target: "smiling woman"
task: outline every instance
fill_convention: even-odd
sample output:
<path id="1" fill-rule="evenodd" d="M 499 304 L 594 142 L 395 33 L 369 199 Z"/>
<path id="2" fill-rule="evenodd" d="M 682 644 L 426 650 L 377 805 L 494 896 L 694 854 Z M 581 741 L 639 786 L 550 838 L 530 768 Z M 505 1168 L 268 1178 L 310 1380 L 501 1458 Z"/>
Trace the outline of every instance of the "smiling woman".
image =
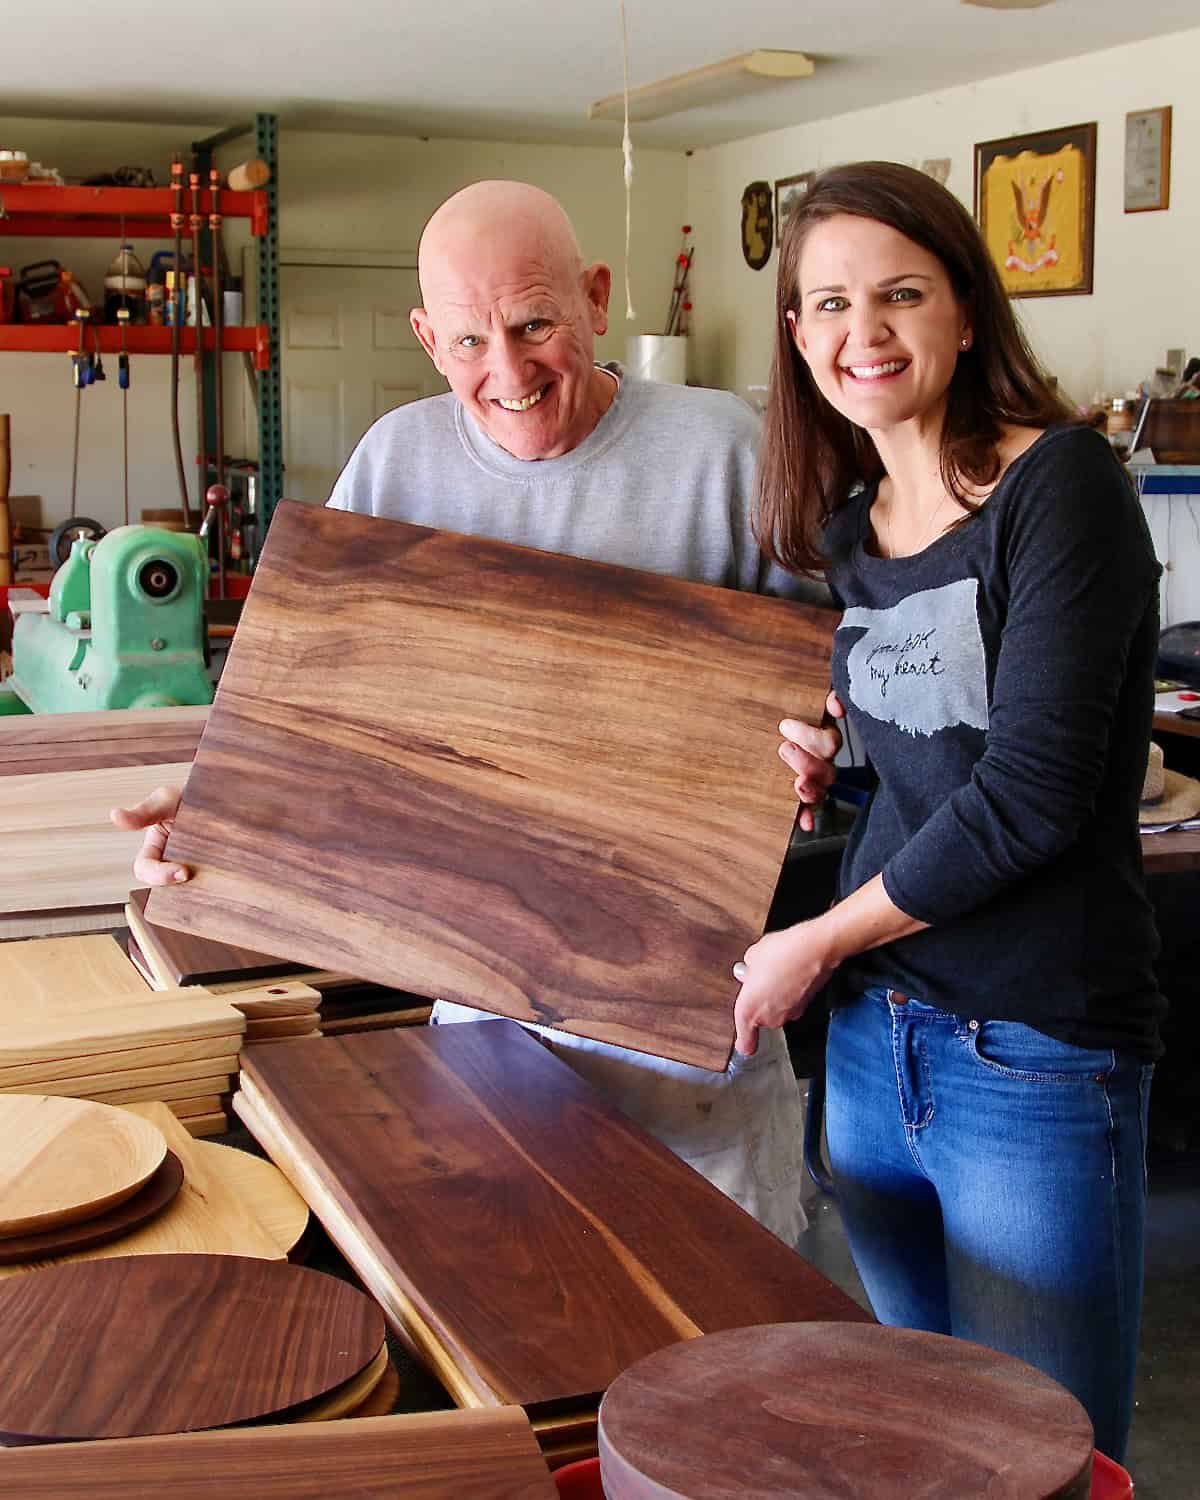
<path id="1" fill-rule="evenodd" d="M 759 483 L 758 533 L 766 550 L 793 570 L 822 566 L 843 614 L 834 645 L 832 682 L 878 782 L 847 843 L 835 906 L 817 919 L 768 935 L 746 952 L 737 1012 L 739 1034 L 795 1017 L 832 975 L 825 1126 L 843 1217 L 858 1270 L 881 1321 L 970 1339 L 1023 1358 L 1063 1382 L 1087 1407 L 1100 1449 L 1119 1460 L 1128 1434 L 1141 1293 L 1144 1117 L 1162 1007 L 1154 975 L 1155 940 L 1138 851 L 1137 811 L 1147 754 L 1157 633 L 1157 567 L 1135 494 L 1103 438 L 1071 421 L 1023 341 L 989 255 L 964 207 L 932 178 L 893 163 L 859 163 L 821 176 L 789 219 L 780 256 L 775 357 Z M 785 723 L 784 761 L 799 769 L 807 732 Z"/>

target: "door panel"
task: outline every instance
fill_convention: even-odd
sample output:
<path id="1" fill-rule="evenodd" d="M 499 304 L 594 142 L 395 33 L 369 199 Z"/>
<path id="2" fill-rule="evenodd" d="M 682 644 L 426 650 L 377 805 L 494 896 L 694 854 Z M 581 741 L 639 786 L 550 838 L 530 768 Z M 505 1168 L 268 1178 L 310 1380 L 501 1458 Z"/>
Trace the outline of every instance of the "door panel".
<path id="1" fill-rule="evenodd" d="M 409 310 L 420 302 L 415 268 L 283 265 L 280 270 L 283 405 L 284 491 L 286 497 L 322 505 L 358 439 L 377 417 L 397 406 L 447 389 L 415 338 L 408 321 Z"/>

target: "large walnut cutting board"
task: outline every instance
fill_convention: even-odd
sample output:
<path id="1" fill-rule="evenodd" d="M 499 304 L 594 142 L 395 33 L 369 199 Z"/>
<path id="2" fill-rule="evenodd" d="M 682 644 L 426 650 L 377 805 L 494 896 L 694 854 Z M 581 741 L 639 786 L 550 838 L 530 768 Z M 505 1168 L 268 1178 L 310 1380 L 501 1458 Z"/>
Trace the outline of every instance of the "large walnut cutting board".
<path id="1" fill-rule="evenodd" d="M 645 1134 L 530 1035 L 512 1023 L 491 1020 L 450 1026 L 420 1027 L 247 1051 L 236 1109 L 307 1201 L 403 1338 L 419 1351 L 461 1405 L 506 1404 L 576 1412 L 633 1362 L 657 1348 L 722 1327 L 802 1319 L 867 1319 L 859 1306 L 665 1147 Z"/>
<path id="2" fill-rule="evenodd" d="M 0 1237 L 38 1234 L 97 1215 L 132 1198 L 162 1164 L 168 1148 L 161 1132 L 150 1122 L 111 1106 L 84 1100 L 33 1094 L 0 1095 Z"/>
<path id="3" fill-rule="evenodd" d="M 0 1431 L 9 1442 L 47 1442 L 192 1431 L 263 1418 L 324 1396 L 358 1374 L 376 1355 L 386 1336 L 382 1316 L 366 1296 L 338 1278 L 283 1263 L 220 1255 L 135 1256 L 59 1266 L 0 1285 L 0 1324 L 6 1331 L 0 1350 Z"/>
<path id="4" fill-rule="evenodd" d="M 720 1070 L 732 1046 L 732 965 L 761 933 L 794 820 L 795 800 L 775 750 L 783 714 L 818 721 L 828 689 L 832 615 L 805 606 L 408 525 L 285 503 L 277 510 L 167 850 L 197 871 L 188 885 L 151 891 L 146 916 L 154 922 Z"/>

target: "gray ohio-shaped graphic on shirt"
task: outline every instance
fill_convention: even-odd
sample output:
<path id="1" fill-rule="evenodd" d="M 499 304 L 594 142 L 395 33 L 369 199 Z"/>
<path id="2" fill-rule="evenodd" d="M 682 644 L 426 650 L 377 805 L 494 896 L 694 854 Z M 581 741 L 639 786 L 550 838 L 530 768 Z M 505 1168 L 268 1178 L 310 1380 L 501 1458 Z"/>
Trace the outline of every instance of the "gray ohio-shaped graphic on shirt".
<path id="1" fill-rule="evenodd" d="M 848 651 L 847 665 L 852 703 L 860 710 L 911 733 L 927 735 L 962 724 L 985 730 L 989 723 L 984 649 L 976 611 L 978 580 L 969 578 L 935 589 L 914 593 L 887 610 L 856 607 L 845 610 L 839 629 L 860 629 L 864 632 Z"/>

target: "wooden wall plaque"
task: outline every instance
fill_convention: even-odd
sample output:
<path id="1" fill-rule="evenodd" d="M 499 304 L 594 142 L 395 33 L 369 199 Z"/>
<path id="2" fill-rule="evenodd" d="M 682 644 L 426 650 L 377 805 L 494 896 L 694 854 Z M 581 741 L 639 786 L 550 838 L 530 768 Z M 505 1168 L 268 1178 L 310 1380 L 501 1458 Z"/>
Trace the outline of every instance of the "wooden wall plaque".
<path id="1" fill-rule="evenodd" d="M 776 753 L 781 716 L 819 721 L 829 686 L 831 611 L 409 525 L 286 503 L 278 507 L 166 853 L 196 870 L 190 883 L 152 891 L 145 914 L 152 922 L 708 1067 L 724 1068 L 732 1045 L 732 965 L 761 933 L 794 821 L 795 800 Z"/>

